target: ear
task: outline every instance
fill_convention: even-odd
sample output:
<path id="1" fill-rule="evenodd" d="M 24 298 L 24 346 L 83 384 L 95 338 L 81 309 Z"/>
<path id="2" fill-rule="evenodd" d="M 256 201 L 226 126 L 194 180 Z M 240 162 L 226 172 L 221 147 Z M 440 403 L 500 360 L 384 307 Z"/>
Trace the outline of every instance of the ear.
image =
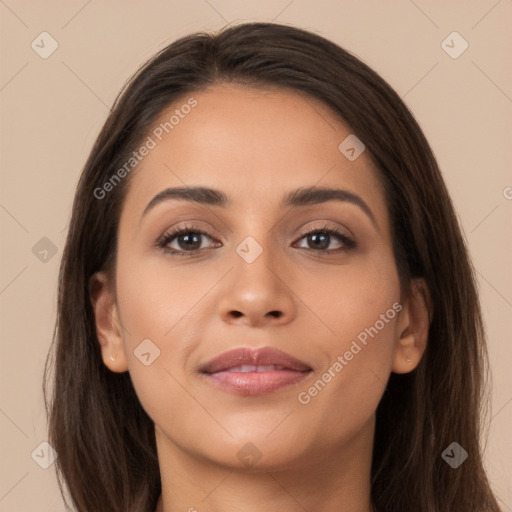
<path id="1" fill-rule="evenodd" d="M 411 280 L 410 291 L 403 307 L 399 314 L 397 325 L 398 338 L 396 341 L 393 358 L 392 371 L 395 373 L 407 373 L 415 369 L 419 363 L 427 345 L 429 328 L 432 320 L 433 310 L 430 293 L 427 285 L 424 279 L 417 279 Z"/>
<path id="2" fill-rule="evenodd" d="M 120 373 L 128 370 L 128 366 L 124 350 L 124 343 L 121 326 L 112 284 L 109 280 L 105 272 L 97 272 L 89 279 L 89 292 L 95 318 L 96 331 L 98 340 L 100 344 L 103 362 L 111 371 Z"/>

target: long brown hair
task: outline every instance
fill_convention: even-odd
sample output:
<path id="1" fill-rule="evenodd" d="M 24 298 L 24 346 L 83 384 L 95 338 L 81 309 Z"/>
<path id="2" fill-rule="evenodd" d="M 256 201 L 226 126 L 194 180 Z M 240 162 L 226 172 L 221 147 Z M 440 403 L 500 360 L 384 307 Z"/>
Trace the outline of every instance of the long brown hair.
<path id="1" fill-rule="evenodd" d="M 392 375 L 378 407 L 371 474 L 371 498 L 377 512 L 469 512 L 500 511 L 483 469 L 480 440 L 487 395 L 483 395 L 488 371 L 484 332 L 473 267 L 448 193 L 432 151 L 414 117 L 393 89 L 375 72 L 346 50 L 311 32 L 285 25 L 259 22 L 230 26 L 217 33 L 197 33 L 181 38 L 159 52 L 135 74 L 117 98 L 87 160 L 78 185 L 58 282 L 58 308 L 53 343 L 45 368 L 44 391 L 49 420 L 49 441 L 59 454 L 56 464 L 61 492 L 65 482 L 74 507 L 81 512 L 122 511 L 154 511 L 161 489 L 153 423 L 139 402 L 128 373 L 113 373 L 103 365 L 89 293 L 89 279 L 96 271 L 115 268 L 118 220 L 130 177 L 123 179 L 101 200 L 96 192 L 126 161 L 148 133 L 162 110 L 187 95 L 217 83 L 228 82 L 266 88 L 278 87 L 302 92 L 322 101 L 348 124 L 376 162 L 385 187 L 393 236 L 393 247 L 401 282 L 407 286 L 411 278 L 423 277 L 430 291 L 434 311 L 425 355 L 413 373 Z M 442 453 L 454 440 L 470 455 L 456 470 L 443 460 Z"/>

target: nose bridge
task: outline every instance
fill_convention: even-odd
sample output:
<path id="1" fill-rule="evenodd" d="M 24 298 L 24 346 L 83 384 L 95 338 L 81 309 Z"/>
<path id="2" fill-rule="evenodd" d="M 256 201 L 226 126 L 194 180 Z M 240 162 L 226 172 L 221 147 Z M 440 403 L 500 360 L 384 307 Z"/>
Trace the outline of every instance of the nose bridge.
<path id="1" fill-rule="evenodd" d="M 272 236 L 268 233 L 258 235 L 259 242 L 254 236 L 250 235 L 243 239 L 235 248 L 236 257 L 234 259 L 236 286 L 242 290 L 246 289 L 248 293 L 273 296 L 277 296 L 280 287 L 276 281 L 278 281 L 275 270 L 276 262 L 279 258 L 277 247 L 273 247 Z"/>
<path id="2" fill-rule="evenodd" d="M 282 322 L 289 320 L 294 314 L 294 303 L 291 290 L 286 284 L 286 277 L 279 269 L 279 260 L 283 257 L 279 253 L 279 248 L 275 246 L 270 233 L 261 230 L 257 236 L 248 235 L 236 246 L 233 256 L 233 268 L 228 285 L 224 287 L 219 305 L 219 312 L 225 320 L 243 317 L 246 322 L 257 324 L 273 319 L 278 319 Z"/>

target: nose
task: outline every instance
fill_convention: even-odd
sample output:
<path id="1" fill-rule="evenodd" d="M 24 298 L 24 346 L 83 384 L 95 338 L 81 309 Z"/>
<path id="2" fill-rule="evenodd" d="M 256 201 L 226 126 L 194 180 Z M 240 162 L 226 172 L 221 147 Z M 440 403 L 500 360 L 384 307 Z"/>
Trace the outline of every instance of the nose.
<path id="1" fill-rule="evenodd" d="M 270 249 L 264 248 L 255 260 L 249 263 L 250 259 L 245 259 L 236 252 L 233 257 L 233 268 L 222 284 L 221 297 L 218 303 L 218 312 L 224 322 L 231 324 L 259 327 L 274 325 L 282 325 L 292 321 L 296 314 L 296 298 L 291 288 L 291 275 L 290 268 L 286 269 L 282 262 L 282 256 L 280 265 L 277 257 Z"/>

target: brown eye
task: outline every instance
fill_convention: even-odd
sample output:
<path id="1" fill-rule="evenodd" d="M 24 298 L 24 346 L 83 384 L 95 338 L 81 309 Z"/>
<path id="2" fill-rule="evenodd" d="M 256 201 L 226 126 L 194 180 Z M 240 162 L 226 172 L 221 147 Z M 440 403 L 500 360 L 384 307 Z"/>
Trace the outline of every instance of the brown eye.
<path id="1" fill-rule="evenodd" d="M 180 249 L 187 250 L 196 250 L 200 248 L 201 244 L 201 237 L 204 236 L 200 233 L 192 232 L 187 233 L 179 235 L 174 237 Z"/>
<path id="2" fill-rule="evenodd" d="M 316 252 L 325 253 L 333 253 L 354 248 L 356 245 L 354 241 L 346 235 L 337 229 L 329 227 L 322 228 L 316 228 L 311 230 L 299 240 L 305 240 L 306 247 L 302 246 L 302 248 L 310 249 Z M 333 240 L 337 240 L 337 247 L 332 248 Z"/>
<path id="3" fill-rule="evenodd" d="M 175 255 L 182 255 L 184 256 L 197 254 L 205 248 L 202 244 L 204 239 L 213 240 L 205 231 L 192 226 L 184 226 L 171 231 L 165 234 L 157 244 L 157 246 L 165 252 Z"/>

